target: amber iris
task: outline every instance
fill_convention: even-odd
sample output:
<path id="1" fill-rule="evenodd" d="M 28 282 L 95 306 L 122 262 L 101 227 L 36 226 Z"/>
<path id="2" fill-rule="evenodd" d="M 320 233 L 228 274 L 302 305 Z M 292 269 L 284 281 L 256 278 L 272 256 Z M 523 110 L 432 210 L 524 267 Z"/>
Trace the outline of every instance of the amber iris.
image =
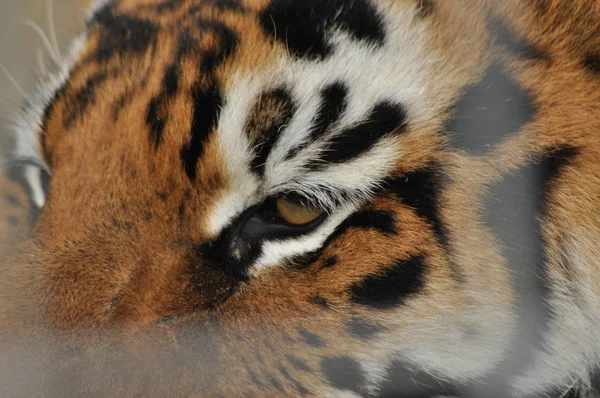
<path id="1" fill-rule="evenodd" d="M 313 206 L 296 203 L 280 198 L 276 200 L 276 207 L 279 214 L 283 220 L 292 225 L 304 225 L 308 224 L 322 216 L 324 212 L 324 210 Z"/>

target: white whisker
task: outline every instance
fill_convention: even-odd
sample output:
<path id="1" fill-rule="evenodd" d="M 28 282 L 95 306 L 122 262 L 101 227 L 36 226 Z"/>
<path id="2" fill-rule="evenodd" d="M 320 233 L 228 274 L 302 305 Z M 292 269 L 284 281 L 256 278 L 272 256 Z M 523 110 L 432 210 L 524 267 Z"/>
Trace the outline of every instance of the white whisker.
<path id="1" fill-rule="evenodd" d="M 46 4 L 47 12 L 47 20 L 49 32 L 52 44 L 56 55 L 58 59 L 62 62 L 62 57 L 56 34 L 53 5 L 53 0 L 47 0 Z"/>
<path id="2" fill-rule="evenodd" d="M 43 49 L 39 48 L 38 48 L 36 52 L 38 65 L 40 76 L 45 76 L 47 73 L 47 71 L 44 58 Z"/>
<path id="3" fill-rule="evenodd" d="M 17 82 L 9 72 L 5 66 L 0 62 L 0 68 L 3 70 L 10 80 L 27 101 L 31 103 L 32 102 L 30 98 L 27 94 L 20 86 Z"/>
<path id="4" fill-rule="evenodd" d="M 54 63 L 58 66 L 61 64 L 59 57 L 55 53 L 53 48 L 51 44 L 43 30 L 34 22 L 32 20 L 26 19 L 25 24 L 35 30 L 38 34 L 42 40 Z"/>

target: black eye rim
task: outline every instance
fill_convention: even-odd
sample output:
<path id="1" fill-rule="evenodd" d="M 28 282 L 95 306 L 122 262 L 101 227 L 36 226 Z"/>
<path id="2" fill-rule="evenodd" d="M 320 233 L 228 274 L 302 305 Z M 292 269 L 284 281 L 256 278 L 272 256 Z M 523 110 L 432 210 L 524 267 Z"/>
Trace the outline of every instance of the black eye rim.
<path id="1" fill-rule="evenodd" d="M 326 220 L 329 215 L 326 211 L 315 220 L 303 225 L 291 224 L 286 221 L 278 214 L 275 204 L 278 196 L 272 196 L 249 208 L 235 218 L 231 224 L 225 228 L 217 238 L 203 245 L 199 252 L 207 264 L 222 268 L 244 281 L 247 277 L 247 271 L 251 265 L 262 253 L 264 243 L 298 238 L 313 232 Z"/>

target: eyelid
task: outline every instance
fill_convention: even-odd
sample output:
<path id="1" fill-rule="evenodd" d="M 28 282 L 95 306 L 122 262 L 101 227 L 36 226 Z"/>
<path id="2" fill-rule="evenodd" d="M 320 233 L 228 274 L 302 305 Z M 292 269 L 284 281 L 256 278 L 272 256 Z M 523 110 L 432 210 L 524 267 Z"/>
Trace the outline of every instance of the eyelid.
<path id="1" fill-rule="evenodd" d="M 323 206 L 323 204 L 316 196 L 312 197 L 305 193 L 288 191 L 290 192 L 283 192 L 275 196 L 275 199 L 284 199 L 292 203 L 308 207 L 313 207 L 321 209 L 327 214 L 331 214 L 335 209 L 331 208 L 327 206 Z"/>
<path id="2" fill-rule="evenodd" d="M 300 193 L 294 192 L 286 192 L 288 193 L 283 193 L 275 196 L 276 199 L 283 199 L 295 204 L 299 205 L 308 206 L 312 206 L 317 207 L 314 199 L 313 199 Z"/>
<path id="3" fill-rule="evenodd" d="M 328 215 L 322 208 L 313 206 L 307 206 L 303 204 L 300 204 L 281 198 L 275 199 L 274 206 L 279 218 L 283 220 L 287 225 L 292 227 L 307 226 L 316 224 L 320 224 L 323 219 Z"/>

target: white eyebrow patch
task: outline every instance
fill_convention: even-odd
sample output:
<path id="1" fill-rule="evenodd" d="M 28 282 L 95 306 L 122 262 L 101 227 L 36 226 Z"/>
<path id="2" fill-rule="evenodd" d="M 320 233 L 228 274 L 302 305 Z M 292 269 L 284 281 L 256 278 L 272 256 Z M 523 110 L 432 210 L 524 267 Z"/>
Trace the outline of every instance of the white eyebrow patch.
<path id="1" fill-rule="evenodd" d="M 416 20 L 414 7 L 400 4 L 384 6 L 394 8 L 393 13 L 379 5 L 386 33 L 385 41 L 379 45 L 357 40 L 343 30 L 331 29 L 326 38 L 334 51 L 318 62 L 287 55 L 265 68 L 236 72 L 228 79 L 224 91 L 225 101 L 220 113 L 216 135 L 230 183 L 209 213 L 207 230 L 216 237 L 240 214 L 249 207 L 271 197 L 290 192 L 314 199 L 331 212 L 328 220 L 312 233 L 298 237 L 262 242 L 262 254 L 254 263 L 249 273 L 259 273 L 284 261 L 319 249 L 338 226 L 362 203 L 369 200 L 404 152 L 392 134 L 386 135 L 351 159 L 341 162 L 325 163 L 316 168 L 310 168 L 311 162 L 317 161 L 330 149 L 328 140 L 361 124 L 365 125 L 376 106 L 382 104 L 399 105 L 405 112 L 405 126 L 434 118 L 437 112 L 432 93 L 428 92 L 428 79 L 436 73 L 436 55 L 430 47 L 430 31 L 427 25 Z M 292 117 L 278 130 L 278 136 L 264 166 L 264 176 L 253 172 L 252 165 L 257 148 L 253 148 L 246 127 L 254 104 L 261 99 L 261 94 L 279 88 L 287 92 L 294 107 Z M 310 141 L 311 130 L 322 103 L 321 94 L 325 88 L 338 83 L 346 88 L 345 109 L 331 128 L 321 139 Z M 293 149 L 302 148 L 293 156 L 288 156 Z"/>

